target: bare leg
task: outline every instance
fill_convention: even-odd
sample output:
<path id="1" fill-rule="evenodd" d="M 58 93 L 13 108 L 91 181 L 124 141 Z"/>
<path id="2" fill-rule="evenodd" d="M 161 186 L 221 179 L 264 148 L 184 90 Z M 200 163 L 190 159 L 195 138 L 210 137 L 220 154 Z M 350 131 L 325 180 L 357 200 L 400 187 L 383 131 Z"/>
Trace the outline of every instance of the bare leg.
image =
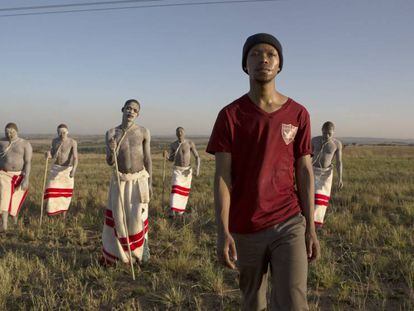
<path id="1" fill-rule="evenodd" d="M 8 213 L 9 212 L 2 212 L 2 225 L 1 232 L 3 232 L 7 231 L 8 214 Z"/>
<path id="2" fill-rule="evenodd" d="M 18 219 L 18 217 L 16 216 L 12 216 L 13 221 L 14 225 L 17 225 Z"/>

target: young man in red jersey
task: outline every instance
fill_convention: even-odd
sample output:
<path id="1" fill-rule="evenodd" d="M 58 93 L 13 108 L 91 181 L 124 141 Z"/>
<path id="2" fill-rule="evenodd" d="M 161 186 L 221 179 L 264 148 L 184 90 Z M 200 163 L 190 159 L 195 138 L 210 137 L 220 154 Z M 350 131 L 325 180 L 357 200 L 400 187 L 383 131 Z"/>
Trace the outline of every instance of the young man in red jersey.
<path id="1" fill-rule="evenodd" d="M 276 90 L 275 78 L 283 67 L 283 57 L 281 43 L 272 35 L 261 33 L 248 38 L 243 48 L 242 68 L 250 77 L 250 91 L 220 111 L 206 151 L 216 156 L 215 199 L 218 232 L 217 249 L 219 260 L 228 267 L 239 270 L 243 310 L 262 310 L 267 308 L 266 298 L 268 269 L 270 267 L 272 282 L 271 305 L 272 310 L 308 310 L 306 294 L 308 261 L 313 261 L 321 255 L 314 223 L 314 189 L 311 157 L 310 118 L 305 108 Z"/>

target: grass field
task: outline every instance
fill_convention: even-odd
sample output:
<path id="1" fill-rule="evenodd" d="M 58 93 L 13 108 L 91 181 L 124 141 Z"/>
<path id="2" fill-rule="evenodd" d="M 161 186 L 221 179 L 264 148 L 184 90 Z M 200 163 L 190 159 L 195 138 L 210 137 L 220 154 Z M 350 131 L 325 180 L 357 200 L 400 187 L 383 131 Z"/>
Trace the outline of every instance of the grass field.
<path id="1" fill-rule="evenodd" d="M 183 222 L 173 222 L 166 218 L 166 206 L 161 206 L 162 181 L 161 176 L 162 162 L 159 149 L 153 151 L 154 179 L 154 196 L 150 205 L 150 239 L 151 261 L 136 270 L 137 280 L 132 282 L 129 266 L 120 265 L 115 268 L 103 268 L 99 264 L 103 218 L 111 169 L 106 165 L 103 154 L 81 154 L 73 201 L 66 223 L 59 219 L 47 219 L 39 229 L 40 202 L 44 161 L 40 153 L 34 155 L 29 197 L 22 209 L 17 227 L 11 224 L 7 235 L 0 235 L 0 310 L 54 310 L 58 309 L 117 310 L 237 310 L 240 306 L 236 272 L 221 268 L 215 260 L 215 227 L 212 189 L 213 185 L 214 159 L 202 152 L 202 176 L 194 179 L 189 204 L 189 213 Z M 344 151 L 344 189 L 340 192 L 333 191 L 333 199 L 327 213 L 326 225 L 319 236 L 322 248 L 322 259 L 310 267 L 309 284 L 309 299 L 311 310 L 414 310 L 414 147 L 358 147 L 348 146 Z M 168 176 L 172 166 L 168 165 Z"/>

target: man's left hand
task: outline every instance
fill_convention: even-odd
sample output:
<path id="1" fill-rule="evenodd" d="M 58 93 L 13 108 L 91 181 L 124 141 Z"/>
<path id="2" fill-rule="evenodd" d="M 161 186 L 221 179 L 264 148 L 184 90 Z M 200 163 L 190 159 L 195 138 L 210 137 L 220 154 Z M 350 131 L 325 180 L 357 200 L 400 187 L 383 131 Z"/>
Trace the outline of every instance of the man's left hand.
<path id="1" fill-rule="evenodd" d="M 24 191 L 26 191 L 27 190 L 29 185 L 29 181 L 27 177 L 26 179 L 26 176 L 25 176 L 22 181 L 20 185 L 21 189 Z"/>
<path id="2" fill-rule="evenodd" d="M 320 257 L 320 246 L 316 233 L 317 232 L 313 229 L 314 230 L 306 231 L 305 235 L 308 260 L 310 262 L 318 260 Z"/>
<path id="3" fill-rule="evenodd" d="M 339 180 L 337 186 L 339 191 L 340 190 L 343 188 L 343 181 L 341 180 Z"/>

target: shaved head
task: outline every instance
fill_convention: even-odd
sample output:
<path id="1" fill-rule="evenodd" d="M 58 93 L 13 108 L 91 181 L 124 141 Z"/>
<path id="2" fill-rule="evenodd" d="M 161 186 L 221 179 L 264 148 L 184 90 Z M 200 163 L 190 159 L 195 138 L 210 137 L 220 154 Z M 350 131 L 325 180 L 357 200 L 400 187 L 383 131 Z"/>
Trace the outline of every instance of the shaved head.
<path id="1" fill-rule="evenodd" d="M 65 128 L 68 129 L 68 126 L 67 125 L 62 123 L 63 124 L 58 125 L 57 129 Z"/>
<path id="2" fill-rule="evenodd" d="M 18 128 L 16 124 L 11 122 L 7 124 L 5 128 L 6 129 L 13 129 L 17 132 L 18 132 Z"/>
<path id="3" fill-rule="evenodd" d="M 126 101 L 122 109 L 122 110 L 127 106 L 132 103 L 136 103 L 138 105 L 139 111 L 141 107 L 140 108 L 140 103 L 135 99 L 130 99 Z"/>
<path id="4" fill-rule="evenodd" d="M 332 123 L 334 122 L 328 121 L 324 123 L 322 127 L 322 130 L 330 130 L 330 129 L 334 130 L 335 128 L 334 124 Z"/>

